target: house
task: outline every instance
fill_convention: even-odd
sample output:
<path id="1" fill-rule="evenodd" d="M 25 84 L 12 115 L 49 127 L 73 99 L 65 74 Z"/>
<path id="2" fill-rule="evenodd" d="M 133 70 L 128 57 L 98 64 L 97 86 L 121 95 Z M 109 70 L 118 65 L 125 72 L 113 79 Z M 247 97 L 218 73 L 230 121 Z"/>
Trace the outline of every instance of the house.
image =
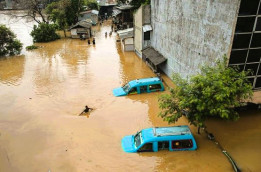
<path id="1" fill-rule="evenodd" d="M 171 78 L 173 72 L 181 74 L 182 78 L 200 72 L 200 65 L 205 64 L 214 65 L 216 60 L 223 57 L 224 53 L 229 57 L 228 65 L 237 67 L 242 70 L 252 70 L 252 72 L 248 77 L 255 91 L 254 98 L 261 90 L 261 22 L 260 18 L 261 12 L 261 0 L 245 0 L 227 1 L 219 0 L 211 1 L 199 0 L 196 4 L 194 0 L 188 0 L 185 2 L 178 0 L 151 0 L 151 24 L 153 31 L 151 38 L 151 46 L 165 58 L 167 59 L 166 63 L 162 63 L 158 67 Z"/>
<path id="2" fill-rule="evenodd" d="M 81 12 L 79 17 L 78 18 L 79 21 L 89 19 L 91 19 L 92 25 L 96 25 L 98 22 L 98 17 L 99 11 L 95 10 L 89 10 L 87 11 Z"/>
<path id="3" fill-rule="evenodd" d="M 121 30 L 117 32 L 120 38 L 121 42 L 122 51 L 134 51 L 134 39 L 133 28 L 128 28 L 130 29 Z"/>
<path id="4" fill-rule="evenodd" d="M 113 11 L 113 9 L 117 4 L 117 0 L 100 0 L 99 5 L 100 8 L 99 13 L 100 18 L 105 18 L 112 15 Z"/>
<path id="5" fill-rule="evenodd" d="M 92 34 L 91 30 L 92 31 L 91 29 L 92 25 L 90 22 L 85 21 L 81 21 L 77 23 L 69 28 L 69 31 L 71 31 L 71 37 L 74 38 L 81 38 L 79 37 L 83 34 L 85 34 L 85 35 L 87 39 L 91 37 L 92 36 L 91 32 Z"/>
<path id="6" fill-rule="evenodd" d="M 135 40 L 134 41 L 134 45 L 135 53 L 140 57 L 142 57 L 142 50 L 150 46 L 151 44 L 151 39 L 152 30 L 150 12 L 150 5 L 143 5 L 135 12 L 134 17 L 134 36 Z"/>
<path id="7" fill-rule="evenodd" d="M 118 6 L 114 8 L 113 12 L 114 22 L 116 25 L 118 30 L 130 28 L 134 27 L 133 26 L 133 6 L 129 5 L 120 5 L 122 6 Z"/>

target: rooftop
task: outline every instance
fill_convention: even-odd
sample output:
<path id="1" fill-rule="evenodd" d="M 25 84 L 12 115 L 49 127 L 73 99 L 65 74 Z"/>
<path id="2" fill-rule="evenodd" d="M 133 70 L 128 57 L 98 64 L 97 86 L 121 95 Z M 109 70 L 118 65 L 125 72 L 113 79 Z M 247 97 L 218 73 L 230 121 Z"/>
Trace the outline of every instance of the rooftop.
<path id="1" fill-rule="evenodd" d="M 87 10 L 89 11 L 84 11 L 79 14 L 85 14 L 92 13 L 98 15 L 99 13 L 99 11 L 95 10 Z"/>
<path id="2" fill-rule="evenodd" d="M 115 7 L 120 10 L 128 10 L 133 8 L 133 6 L 131 5 L 123 5 Z"/>
<path id="3" fill-rule="evenodd" d="M 74 25 L 69 28 L 69 30 L 80 27 L 85 28 L 91 28 L 92 24 L 87 20 L 88 21 L 81 20 L 83 21 L 80 21 Z"/>
<path id="4" fill-rule="evenodd" d="M 134 36 L 134 32 L 133 28 L 129 28 L 127 29 L 118 31 L 117 33 L 119 34 L 120 39 L 132 38 Z"/>

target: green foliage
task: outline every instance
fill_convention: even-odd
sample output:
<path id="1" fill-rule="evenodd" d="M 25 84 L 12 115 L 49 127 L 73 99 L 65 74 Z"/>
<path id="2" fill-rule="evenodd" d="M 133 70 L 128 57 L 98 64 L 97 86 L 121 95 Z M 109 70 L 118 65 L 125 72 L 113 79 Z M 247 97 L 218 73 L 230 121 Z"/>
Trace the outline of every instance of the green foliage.
<path id="1" fill-rule="evenodd" d="M 47 6 L 46 10 L 46 14 L 50 15 L 48 17 L 49 21 L 50 20 L 59 26 L 59 29 L 63 30 L 68 26 L 66 18 L 65 10 L 70 4 L 71 3 L 67 0 L 61 0 L 57 2 L 53 2 Z"/>
<path id="2" fill-rule="evenodd" d="M 96 0 L 87 0 L 86 3 L 86 7 L 87 5 L 88 9 L 97 10 L 99 10 L 99 8 L 98 4 Z"/>
<path id="3" fill-rule="evenodd" d="M 27 45 L 26 50 L 31 50 L 40 48 L 38 47 L 40 46 L 33 45 L 29 46 L 28 47 Z"/>
<path id="4" fill-rule="evenodd" d="M 4 25 L 0 25 L 0 56 L 13 55 L 15 55 L 20 54 L 22 47 L 22 43 L 18 40 L 16 39 L 16 35 L 8 28 Z"/>
<path id="5" fill-rule="evenodd" d="M 146 5 L 150 4 L 150 0 L 134 0 L 129 3 L 135 8 L 133 9 L 137 9 L 142 5 Z"/>
<path id="6" fill-rule="evenodd" d="M 177 74 L 173 74 L 173 81 L 177 87 L 170 89 L 170 94 L 161 96 L 159 99 L 159 105 L 162 110 L 162 112 L 158 115 L 170 123 L 174 123 L 185 113 L 190 123 L 198 127 L 205 127 L 204 123 L 207 117 L 212 116 L 217 116 L 221 118 L 226 119 L 236 120 L 240 117 L 234 108 L 241 106 L 244 100 L 251 98 L 252 94 L 252 87 L 247 81 L 246 77 L 248 72 L 242 71 L 240 73 L 238 69 L 227 67 L 227 58 L 225 55 L 224 58 L 216 62 L 216 66 L 213 67 L 209 66 L 205 66 L 201 68 L 201 74 L 198 74 L 187 79 L 183 79 Z"/>
<path id="7" fill-rule="evenodd" d="M 53 41 L 60 38 L 55 32 L 57 28 L 57 25 L 53 24 L 50 24 L 42 23 L 37 26 L 35 24 L 33 30 L 31 33 L 32 38 L 33 36 L 33 41 L 36 42 L 46 42 Z"/>
<path id="8" fill-rule="evenodd" d="M 78 17 L 80 14 L 80 12 L 84 11 L 84 1 L 82 0 L 70 0 L 70 5 L 65 8 L 65 12 L 66 20 L 69 26 L 74 24 L 78 22 Z"/>

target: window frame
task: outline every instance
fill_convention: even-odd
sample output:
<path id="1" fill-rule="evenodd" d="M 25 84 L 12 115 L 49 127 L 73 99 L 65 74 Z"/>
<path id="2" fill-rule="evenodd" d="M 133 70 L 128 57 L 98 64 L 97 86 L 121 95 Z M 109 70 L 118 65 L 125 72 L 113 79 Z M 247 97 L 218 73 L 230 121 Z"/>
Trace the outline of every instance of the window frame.
<path id="1" fill-rule="evenodd" d="M 143 32 L 144 34 L 144 41 L 148 41 L 151 40 L 150 31 L 146 31 L 148 32 Z"/>
<path id="2" fill-rule="evenodd" d="M 171 148 L 174 150 L 185 149 L 189 149 L 193 147 L 193 143 L 192 139 L 185 139 L 181 140 L 172 140 L 171 143 Z M 181 144 L 183 143 L 180 143 L 181 142 L 185 142 L 183 141 L 189 141 L 191 145 L 190 147 L 181 147 L 175 148 L 174 145 L 175 142 L 179 142 L 179 143 L 179 144 L 183 145 Z"/>
<path id="3" fill-rule="evenodd" d="M 162 85 L 159 83 L 155 84 L 149 84 L 148 87 L 149 91 L 160 91 L 162 89 Z M 155 87 L 155 88 L 152 86 L 157 86 L 158 85 L 161 87 Z"/>

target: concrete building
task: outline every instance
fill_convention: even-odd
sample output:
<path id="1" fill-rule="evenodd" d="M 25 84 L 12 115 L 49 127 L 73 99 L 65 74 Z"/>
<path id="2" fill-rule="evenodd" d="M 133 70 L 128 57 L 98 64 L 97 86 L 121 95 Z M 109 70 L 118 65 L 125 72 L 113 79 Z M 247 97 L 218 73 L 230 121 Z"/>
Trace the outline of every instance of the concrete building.
<path id="1" fill-rule="evenodd" d="M 129 28 L 133 28 L 133 6 L 129 5 L 122 5 L 114 8 L 113 16 L 114 18 L 113 20 L 116 26 L 117 31 L 118 30 L 121 30 Z"/>
<path id="2" fill-rule="evenodd" d="M 142 57 L 142 50 L 146 48 L 151 45 L 151 35 L 152 29 L 151 24 L 150 5 L 143 5 L 135 12 L 134 17 L 134 43 L 135 49 L 134 47 L 136 54 L 140 57 Z"/>
<path id="3" fill-rule="evenodd" d="M 112 15 L 113 11 L 113 7 L 117 5 L 117 1 L 115 0 L 100 0 L 99 3 L 99 7 L 100 7 L 99 11 L 99 15 L 101 18 L 105 18 Z"/>
<path id="4" fill-rule="evenodd" d="M 120 38 L 121 42 L 121 48 L 123 52 L 126 51 L 134 51 L 134 37 L 133 28 L 128 28 L 130 29 L 121 30 L 117 32 Z"/>
<path id="5" fill-rule="evenodd" d="M 235 0 L 231 1 L 217 0 L 211 0 L 207 1 L 203 0 L 188 0 L 184 1 L 176 0 L 151 0 L 151 22 L 153 30 L 151 46 L 166 58 L 167 62 L 159 65 L 160 69 L 164 71 L 169 77 L 174 72 L 180 73 L 183 77 L 199 72 L 201 64 L 214 64 L 216 60 L 226 54 L 230 58 L 229 65 L 235 65 L 239 67 L 243 70 L 252 69 L 253 73 L 249 76 L 249 80 L 253 83 L 253 89 L 261 89 L 261 67 L 260 63 L 261 51 L 261 15 L 260 0 Z"/>

